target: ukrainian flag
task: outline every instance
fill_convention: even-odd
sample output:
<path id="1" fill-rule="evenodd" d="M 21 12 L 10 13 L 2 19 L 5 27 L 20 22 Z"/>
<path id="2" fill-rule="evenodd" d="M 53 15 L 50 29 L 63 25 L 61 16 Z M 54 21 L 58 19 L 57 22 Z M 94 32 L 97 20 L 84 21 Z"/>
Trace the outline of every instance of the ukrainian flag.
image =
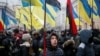
<path id="1" fill-rule="evenodd" d="M 100 0 L 94 0 L 96 4 L 97 7 L 97 11 L 100 18 Z"/>
<path id="2" fill-rule="evenodd" d="M 2 20 L 6 27 L 7 26 L 10 24 L 9 21 L 9 20 L 4 9 L 2 9 Z"/>
<path id="3" fill-rule="evenodd" d="M 38 21 L 43 21 L 44 23 L 44 9 L 43 11 L 42 7 L 33 6 L 32 9 L 32 14 L 40 20 Z M 46 15 L 47 19 L 46 19 L 49 24 L 53 27 L 55 26 L 55 22 L 51 17 L 51 16 L 46 13 Z M 25 7 L 25 9 L 29 12 L 30 12 L 29 9 L 29 7 Z M 37 12 L 38 10 L 38 14 Z"/>
<path id="4" fill-rule="evenodd" d="M 91 20 L 88 15 L 81 1 L 82 0 L 77 0 L 79 1 L 78 6 L 79 4 L 79 9 L 78 7 L 79 11 L 78 12 L 80 17 L 84 19 L 84 21 L 90 25 L 91 25 Z"/>
<path id="5" fill-rule="evenodd" d="M 29 3 L 30 5 L 30 3 L 35 6 L 42 6 L 42 2 L 41 4 L 40 0 L 23 0 L 21 1 L 25 1 Z"/>
<path id="6" fill-rule="evenodd" d="M 98 10 L 97 6 L 96 6 L 96 4 L 94 0 L 87 0 L 90 7 L 91 7 L 92 10 L 94 10 L 95 13 L 92 13 L 93 19 L 99 19 L 99 15 L 98 15 L 98 12 L 97 12 Z M 95 13 L 97 13 L 95 14 Z"/>
<path id="7" fill-rule="evenodd" d="M 94 9 L 90 7 L 87 0 L 80 0 L 86 12 L 91 19 L 91 15 L 92 13 L 96 14 L 97 13 L 93 10 Z"/>
<path id="8" fill-rule="evenodd" d="M 19 11 L 21 11 L 21 7 L 20 9 L 16 8 L 15 14 L 16 12 L 15 16 L 19 22 L 20 23 L 25 25 L 27 29 L 31 29 L 30 27 L 30 23 L 29 25 L 28 20 L 25 19 L 27 18 L 23 15 L 24 14 Z M 26 13 L 26 12 L 25 11 L 25 13 Z"/>
<path id="9" fill-rule="evenodd" d="M 25 0 L 22 0 L 22 4 L 24 8 L 25 7 L 30 6 L 30 3 Z"/>
<path id="10" fill-rule="evenodd" d="M 48 16 L 47 17 L 47 21 L 53 28 L 55 25 L 55 18 L 57 14 L 57 11 L 60 9 L 57 7 L 55 6 L 57 5 L 53 6 L 53 5 L 49 3 L 48 5 L 46 2 L 47 7 L 46 5 L 46 13 Z M 39 6 L 34 3 L 40 4 L 43 4 L 38 7 L 42 7 L 43 9 L 44 10 L 45 6 L 44 8 L 45 2 L 45 0 L 36 0 L 38 1 L 34 0 L 36 1 L 32 2 L 32 5 L 36 7 Z M 42 13 L 43 16 L 42 18 L 44 19 L 44 11 L 40 14 L 37 15 L 37 13 L 36 13 L 37 17 L 38 15 L 41 16 Z M 40 18 L 42 17 L 40 17 L 38 17 Z M 29 2 L 29 1 L 28 0 L 28 2 Z M 40 3 L 40 2 L 41 2 L 42 3 Z M 53 3 L 54 3 L 54 2 L 53 1 Z M 49 6 L 49 4 L 50 4 L 50 5 Z M 52 5 L 52 6 L 51 7 L 51 5 Z M 37 11 L 37 10 L 36 9 L 36 11 Z M 34 12 L 34 14 L 35 14 L 35 13 Z"/>
<path id="11" fill-rule="evenodd" d="M 32 15 L 29 14 L 31 14 L 29 10 L 28 12 L 25 8 L 21 8 L 21 11 L 20 12 L 28 18 L 28 22 L 31 26 L 31 20 L 32 22 L 32 27 L 33 25 L 35 29 L 39 29 L 43 27 L 42 23 L 37 19 L 39 18 L 34 17 L 32 13 Z"/>
<path id="12" fill-rule="evenodd" d="M 79 25 L 83 25 L 80 19 L 74 9 L 74 7 L 72 10 L 75 22 L 77 26 Z"/>
<path id="13" fill-rule="evenodd" d="M 13 18 L 6 14 L 7 13 L 3 10 L 5 9 L 2 9 L 2 23 L 4 23 L 5 27 L 7 27 L 12 24 L 14 25 L 19 23 L 18 22 L 17 19 Z"/>

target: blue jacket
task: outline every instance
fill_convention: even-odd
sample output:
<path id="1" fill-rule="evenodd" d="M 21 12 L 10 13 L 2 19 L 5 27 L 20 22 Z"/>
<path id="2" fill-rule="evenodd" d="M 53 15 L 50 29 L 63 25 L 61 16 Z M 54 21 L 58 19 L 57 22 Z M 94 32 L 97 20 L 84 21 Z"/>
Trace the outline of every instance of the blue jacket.
<path id="1" fill-rule="evenodd" d="M 92 46 L 91 45 L 87 45 L 87 47 L 86 45 L 84 49 L 83 49 L 79 47 L 77 50 L 76 56 L 95 56 L 95 53 Z"/>
<path id="2" fill-rule="evenodd" d="M 94 53 L 93 46 L 90 44 L 92 43 L 89 43 L 90 38 L 91 40 L 92 35 L 92 31 L 90 30 L 82 30 L 80 33 L 80 41 L 85 44 L 85 48 L 78 47 L 77 51 L 76 56 L 95 56 L 95 51 Z"/>

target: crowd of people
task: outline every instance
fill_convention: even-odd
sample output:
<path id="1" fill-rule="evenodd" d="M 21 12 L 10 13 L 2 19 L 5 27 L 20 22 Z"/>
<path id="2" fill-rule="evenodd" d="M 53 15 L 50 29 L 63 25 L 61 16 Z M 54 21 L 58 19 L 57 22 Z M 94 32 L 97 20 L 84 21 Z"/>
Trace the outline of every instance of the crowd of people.
<path id="1" fill-rule="evenodd" d="M 71 33 L 67 30 L 59 31 L 49 30 L 51 31 L 46 31 L 46 56 L 100 56 L 100 30 L 96 29 L 89 30 L 85 29 L 84 30 L 80 30 L 76 36 L 71 35 Z M 0 30 L 0 56 L 44 56 L 44 46 L 43 48 L 44 44 L 44 36 L 43 29 L 42 29 L 39 31 L 33 30 L 35 31 L 25 31 L 27 30 L 22 31 L 18 29 L 14 29 L 13 31 L 4 30 Z"/>

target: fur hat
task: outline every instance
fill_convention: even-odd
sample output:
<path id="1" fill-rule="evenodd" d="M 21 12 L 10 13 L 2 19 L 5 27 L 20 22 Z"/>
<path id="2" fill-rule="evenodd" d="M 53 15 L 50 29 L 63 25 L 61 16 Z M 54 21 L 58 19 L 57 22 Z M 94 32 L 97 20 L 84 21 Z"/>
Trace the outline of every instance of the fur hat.
<path id="1" fill-rule="evenodd" d="M 23 34 L 22 36 L 22 40 L 26 40 L 31 39 L 31 36 L 28 32 L 27 34 Z"/>
<path id="2" fill-rule="evenodd" d="M 75 42 L 72 37 L 71 39 L 66 41 L 63 43 L 63 47 L 65 47 L 69 45 L 70 45 L 74 46 L 75 44 Z"/>

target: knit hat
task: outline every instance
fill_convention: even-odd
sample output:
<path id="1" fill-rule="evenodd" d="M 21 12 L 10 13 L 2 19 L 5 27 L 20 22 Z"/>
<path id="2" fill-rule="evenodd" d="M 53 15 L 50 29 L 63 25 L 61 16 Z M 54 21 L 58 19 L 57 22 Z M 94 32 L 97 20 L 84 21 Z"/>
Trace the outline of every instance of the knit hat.
<path id="1" fill-rule="evenodd" d="M 31 39 L 31 36 L 28 32 L 27 34 L 23 34 L 22 36 L 22 40 L 26 40 Z"/>

